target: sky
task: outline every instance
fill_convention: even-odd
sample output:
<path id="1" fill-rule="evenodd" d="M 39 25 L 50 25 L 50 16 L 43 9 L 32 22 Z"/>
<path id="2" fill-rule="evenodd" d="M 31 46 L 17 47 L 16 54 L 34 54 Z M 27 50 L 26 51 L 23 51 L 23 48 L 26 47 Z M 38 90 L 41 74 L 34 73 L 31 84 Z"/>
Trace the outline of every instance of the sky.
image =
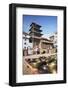
<path id="1" fill-rule="evenodd" d="M 57 16 L 45 16 L 31 15 L 23 15 L 23 21 L 22 19 L 23 23 L 23 31 L 28 32 L 29 32 L 30 26 L 31 23 L 34 22 L 42 26 L 41 27 L 40 29 L 42 30 L 43 37 L 47 37 L 47 38 L 51 36 L 52 34 L 53 36 L 53 33 L 57 32 Z"/>

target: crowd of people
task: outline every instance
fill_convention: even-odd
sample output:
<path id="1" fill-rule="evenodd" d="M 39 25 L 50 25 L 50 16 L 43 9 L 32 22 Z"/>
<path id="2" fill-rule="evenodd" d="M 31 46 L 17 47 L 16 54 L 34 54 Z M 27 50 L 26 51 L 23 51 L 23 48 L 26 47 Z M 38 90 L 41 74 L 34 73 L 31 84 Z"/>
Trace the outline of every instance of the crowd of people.
<path id="1" fill-rule="evenodd" d="M 28 47 L 29 48 L 24 48 L 23 50 L 23 54 L 24 56 L 29 55 L 36 54 L 40 54 L 40 50 L 39 46 L 36 45 L 34 48 Z"/>
<path id="2" fill-rule="evenodd" d="M 44 49 L 40 49 L 38 45 L 34 46 L 33 48 L 29 47 L 23 49 L 23 56 L 26 56 L 36 54 L 42 54 L 49 53 L 53 53 L 51 52 L 56 53 L 57 51 L 57 49 L 48 49 L 50 48 Z M 41 50 L 42 50 L 42 51 L 41 52 Z"/>

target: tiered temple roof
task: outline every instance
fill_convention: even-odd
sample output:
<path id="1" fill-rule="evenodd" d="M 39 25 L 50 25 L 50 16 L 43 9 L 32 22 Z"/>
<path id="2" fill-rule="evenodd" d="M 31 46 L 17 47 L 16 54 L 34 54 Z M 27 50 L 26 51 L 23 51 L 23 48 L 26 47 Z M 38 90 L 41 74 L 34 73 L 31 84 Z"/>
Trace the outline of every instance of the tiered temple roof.
<path id="1" fill-rule="evenodd" d="M 42 30 L 40 30 L 41 26 L 33 22 L 30 26 L 32 27 L 29 29 L 30 33 L 29 32 L 30 36 L 34 35 L 35 36 L 40 37 L 44 34 L 41 34 Z"/>

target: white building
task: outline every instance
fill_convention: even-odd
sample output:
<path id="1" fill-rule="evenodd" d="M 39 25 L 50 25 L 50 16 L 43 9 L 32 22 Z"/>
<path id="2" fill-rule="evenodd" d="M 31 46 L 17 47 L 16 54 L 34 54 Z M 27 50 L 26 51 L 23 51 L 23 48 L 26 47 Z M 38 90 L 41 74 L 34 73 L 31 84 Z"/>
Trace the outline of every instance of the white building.
<path id="1" fill-rule="evenodd" d="M 57 32 L 56 32 L 51 36 L 49 37 L 50 39 L 54 44 L 53 43 L 54 47 L 57 47 Z"/>
<path id="2" fill-rule="evenodd" d="M 24 32 L 23 31 L 23 36 L 22 40 L 23 44 L 21 45 L 23 45 L 23 49 L 26 48 L 27 49 L 28 48 L 32 48 L 33 45 L 32 44 L 29 40 L 30 37 L 28 33 Z"/>

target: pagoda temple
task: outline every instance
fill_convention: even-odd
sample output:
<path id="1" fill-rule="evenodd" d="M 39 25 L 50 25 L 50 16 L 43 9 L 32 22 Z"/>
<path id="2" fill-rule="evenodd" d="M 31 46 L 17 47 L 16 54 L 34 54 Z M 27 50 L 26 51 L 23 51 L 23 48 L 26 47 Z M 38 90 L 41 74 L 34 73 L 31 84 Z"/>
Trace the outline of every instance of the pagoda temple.
<path id="1" fill-rule="evenodd" d="M 33 50 L 35 46 L 38 46 L 40 50 L 45 50 L 46 51 L 52 49 L 53 46 L 53 42 L 50 40 L 44 37 L 43 39 L 42 34 L 43 36 L 42 32 L 41 28 L 40 30 L 41 26 L 33 22 L 30 26 L 29 33 L 30 37 L 29 42 L 32 43 L 33 47 Z"/>
<path id="2" fill-rule="evenodd" d="M 39 28 L 41 28 L 41 26 L 35 23 L 32 23 L 30 26 L 29 34 L 30 36 L 30 40 L 33 44 L 33 47 L 37 45 L 39 45 L 40 41 L 40 39 L 43 34 L 41 32 L 43 31 Z"/>

